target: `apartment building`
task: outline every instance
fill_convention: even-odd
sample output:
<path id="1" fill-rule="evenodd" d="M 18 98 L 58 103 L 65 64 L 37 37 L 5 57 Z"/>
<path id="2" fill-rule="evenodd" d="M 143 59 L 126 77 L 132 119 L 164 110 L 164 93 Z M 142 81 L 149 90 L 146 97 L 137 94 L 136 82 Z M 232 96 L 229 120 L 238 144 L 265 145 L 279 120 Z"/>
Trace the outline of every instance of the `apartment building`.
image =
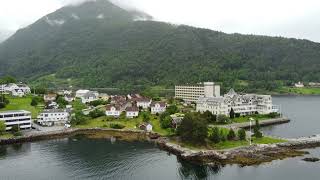
<path id="1" fill-rule="evenodd" d="M 38 118 L 38 123 L 44 126 L 62 125 L 64 125 L 68 122 L 70 114 L 64 109 L 46 109 L 41 113 L 39 114 L 37 118 Z"/>
<path id="2" fill-rule="evenodd" d="M 217 85 L 213 82 L 203 82 L 205 83 L 200 83 L 193 85 L 176 85 L 175 88 L 175 98 L 183 99 L 184 101 L 189 102 L 195 102 L 201 97 L 220 97 L 220 85 Z"/>
<path id="3" fill-rule="evenodd" d="M 4 121 L 6 126 L 6 130 L 10 130 L 14 125 L 18 125 L 21 130 L 27 129 L 31 129 L 31 112 L 23 110 L 18 110 L 16 111 L 8 111 L 0 112 L 0 121 Z"/>

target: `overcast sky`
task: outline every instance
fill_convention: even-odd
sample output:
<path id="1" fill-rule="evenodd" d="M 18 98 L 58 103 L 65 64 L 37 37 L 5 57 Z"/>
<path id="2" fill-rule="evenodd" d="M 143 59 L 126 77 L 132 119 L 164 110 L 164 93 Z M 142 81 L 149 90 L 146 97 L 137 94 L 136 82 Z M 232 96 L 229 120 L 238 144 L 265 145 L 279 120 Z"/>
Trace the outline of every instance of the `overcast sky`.
<path id="1" fill-rule="evenodd" d="M 310 40 L 320 42 L 320 0 L 111 0 L 119 2 L 127 7 L 139 9 L 153 16 L 156 20 L 169 22 L 179 24 L 185 24 L 212 29 L 229 33 L 255 34 L 262 35 L 291 37 Z M 85 0 L 0 0 L 0 35 L 4 33 L 15 31 L 19 28 L 27 26 L 43 16 L 63 6 L 71 3 L 75 4 Z"/>

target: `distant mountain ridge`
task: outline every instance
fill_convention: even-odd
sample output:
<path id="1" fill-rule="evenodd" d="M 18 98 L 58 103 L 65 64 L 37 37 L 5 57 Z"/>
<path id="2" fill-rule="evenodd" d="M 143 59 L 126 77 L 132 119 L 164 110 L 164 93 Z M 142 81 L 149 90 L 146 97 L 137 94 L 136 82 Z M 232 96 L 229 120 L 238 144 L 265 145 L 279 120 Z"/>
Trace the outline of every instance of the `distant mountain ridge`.
<path id="1" fill-rule="evenodd" d="M 225 86 L 233 86 L 243 81 L 253 83 L 255 87 L 263 89 L 271 89 L 280 84 L 288 84 L 295 81 L 320 81 L 320 44 L 309 41 L 275 37 L 233 34 L 226 34 L 221 32 L 181 25 L 179 26 L 161 22 L 151 21 L 153 17 L 141 12 L 125 10 L 105 0 L 98 0 L 94 2 L 87 2 L 77 6 L 64 7 L 40 19 L 28 27 L 19 30 L 7 40 L 0 44 L 0 75 L 12 75 L 23 80 L 34 81 L 47 81 L 48 76 L 53 77 L 58 81 L 66 81 L 73 85 L 91 87 L 121 87 L 135 85 L 151 86 L 158 85 L 172 86 L 177 83 L 198 82 L 209 80 L 223 82 Z"/>

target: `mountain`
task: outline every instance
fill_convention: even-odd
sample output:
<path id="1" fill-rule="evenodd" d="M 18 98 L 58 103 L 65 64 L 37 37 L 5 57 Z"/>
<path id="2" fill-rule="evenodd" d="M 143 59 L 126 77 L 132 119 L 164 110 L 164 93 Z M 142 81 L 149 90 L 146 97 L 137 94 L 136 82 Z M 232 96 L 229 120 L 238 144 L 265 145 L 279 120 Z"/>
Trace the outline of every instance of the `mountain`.
<path id="1" fill-rule="evenodd" d="M 151 16 L 141 12 L 123 9 L 105 0 L 98 0 L 84 3 L 80 5 L 64 7 L 40 19 L 33 24 L 23 29 L 18 30 L 14 35 L 0 45 L 0 75 L 12 75 L 20 79 L 35 82 L 46 82 L 46 85 L 69 84 L 82 87 L 106 87 L 151 86 L 160 85 L 171 86 L 177 83 L 190 83 L 204 81 L 215 81 L 222 82 L 225 87 L 236 86 L 237 89 L 263 89 L 272 90 L 283 84 L 289 84 L 296 81 L 320 81 L 320 44 L 306 40 L 302 40 L 274 37 L 234 34 L 230 34 L 182 25 L 176 25 L 153 21 Z"/>

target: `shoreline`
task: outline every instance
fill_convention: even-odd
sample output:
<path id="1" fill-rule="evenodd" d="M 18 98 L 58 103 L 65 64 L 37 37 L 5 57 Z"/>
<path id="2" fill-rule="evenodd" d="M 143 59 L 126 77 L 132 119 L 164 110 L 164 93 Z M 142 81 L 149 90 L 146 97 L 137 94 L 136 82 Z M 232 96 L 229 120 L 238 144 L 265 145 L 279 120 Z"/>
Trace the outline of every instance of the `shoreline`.
<path id="1" fill-rule="evenodd" d="M 89 128 L 85 129 L 79 128 L 71 128 L 62 130 L 47 132 L 41 132 L 30 135 L 5 139 L 0 139 L 0 145 L 6 145 L 38 141 L 71 137 L 79 135 L 83 135 L 89 138 L 102 138 L 107 139 L 116 138 L 117 140 L 130 141 L 147 141 L 156 143 L 160 149 L 176 155 L 179 158 L 193 163 L 210 165 L 211 164 L 237 164 L 243 166 L 257 165 L 275 160 L 283 159 L 293 157 L 302 156 L 309 153 L 301 150 L 311 148 L 320 147 L 320 136 L 313 136 L 295 139 L 287 139 L 287 142 L 272 144 L 258 144 L 250 146 L 244 146 L 230 149 L 216 150 L 205 150 L 201 149 L 197 150 L 186 148 L 174 143 L 169 142 L 169 138 L 161 136 L 159 134 L 152 132 L 147 132 L 142 130 L 126 129 L 95 128 Z M 268 125 L 274 125 L 272 123 Z"/>

